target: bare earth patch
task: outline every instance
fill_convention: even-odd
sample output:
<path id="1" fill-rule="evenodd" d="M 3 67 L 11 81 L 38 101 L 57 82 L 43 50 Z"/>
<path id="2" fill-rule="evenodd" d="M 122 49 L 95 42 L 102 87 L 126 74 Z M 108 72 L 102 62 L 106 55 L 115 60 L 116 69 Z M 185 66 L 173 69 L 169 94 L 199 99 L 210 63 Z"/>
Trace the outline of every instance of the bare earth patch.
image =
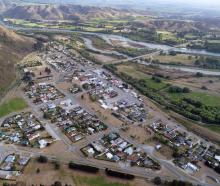
<path id="1" fill-rule="evenodd" d="M 90 99 L 88 94 L 84 94 L 84 99 L 78 98 L 81 104 L 86 107 L 93 111 L 94 112 L 107 123 L 111 123 L 112 126 L 117 126 L 115 127 L 121 126 L 123 122 L 119 120 L 113 116 L 111 114 L 111 110 L 105 110 L 102 108 L 101 107 L 98 102 L 92 102 L 91 99 Z"/>
<path id="2" fill-rule="evenodd" d="M 118 59 L 115 58 L 110 56 L 108 56 L 101 54 L 92 54 L 97 60 L 102 62 L 105 63 L 110 63 Z"/>
<path id="3" fill-rule="evenodd" d="M 147 128 L 143 126 L 130 125 L 129 127 L 128 125 L 128 130 L 125 131 L 126 135 L 127 135 L 132 138 L 133 138 L 138 141 L 138 142 L 142 144 L 146 143 L 148 139 L 152 137 L 152 135 L 148 129 L 149 128 Z"/>
<path id="4" fill-rule="evenodd" d="M 82 181 L 84 179 L 94 179 L 102 177 L 105 181 L 107 183 L 121 183 L 122 185 L 137 186 L 135 185 L 142 186 L 153 186 L 153 184 L 149 182 L 147 182 L 141 179 L 136 179 L 132 181 L 130 181 L 109 177 L 108 177 L 102 172 L 95 174 L 86 173 L 81 171 L 70 170 L 67 165 L 61 165 L 59 170 L 55 170 L 54 166 L 52 163 L 40 164 L 35 160 L 31 160 L 31 161 L 26 168 L 25 167 L 24 174 L 18 180 L 26 183 L 26 185 L 33 185 L 31 184 L 38 185 L 42 184 L 44 185 L 48 185 L 48 186 L 52 184 L 56 181 L 60 181 L 61 183 L 65 185 L 66 184 L 74 186 L 83 186 L 86 184 L 76 184 Z M 37 173 L 37 169 L 39 169 L 39 173 Z"/>

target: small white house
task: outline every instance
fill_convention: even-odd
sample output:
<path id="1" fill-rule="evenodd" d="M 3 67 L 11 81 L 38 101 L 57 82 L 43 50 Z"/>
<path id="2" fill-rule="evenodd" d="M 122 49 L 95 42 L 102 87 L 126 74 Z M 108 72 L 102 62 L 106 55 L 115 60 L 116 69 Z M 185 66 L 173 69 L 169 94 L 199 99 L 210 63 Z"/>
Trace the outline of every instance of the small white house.
<path id="1" fill-rule="evenodd" d="M 40 148 L 45 148 L 47 145 L 47 141 L 43 139 L 39 140 L 38 142 L 40 146 Z"/>
<path id="2" fill-rule="evenodd" d="M 199 168 L 195 165 L 191 163 L 188 163 L 187 166 L 187 168 L 191 169 L 193 172 L 199 171 Z"/>

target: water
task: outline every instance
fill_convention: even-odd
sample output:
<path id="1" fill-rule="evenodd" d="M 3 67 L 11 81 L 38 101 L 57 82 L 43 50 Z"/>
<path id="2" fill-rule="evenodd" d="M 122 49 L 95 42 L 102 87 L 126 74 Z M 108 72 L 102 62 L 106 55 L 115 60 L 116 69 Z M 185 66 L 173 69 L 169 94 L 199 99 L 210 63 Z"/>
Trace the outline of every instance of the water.
<path id="1" fill-rule="evenodd" d="M 107 43 L 111 43 L 111 41 L 109 40 L 113 39 L 125 42 L 130 43 L 141 45 L 151 49 L 156 49 L 166 51 L 173 51 L 185 53 L 199 55 L 206 55 L 211 56 L 220 57 L 220 53 L 209 52 L 205 50 L 193 49 L 181 48 L 173 47 L 166 45 L 162 44 L 158 44 L 143 42 L 134 41 L 128 38 L 121 36 L 114 35 L 108 34 L 110 35 L 104 34 L 96 34 L 99 36 L 104 39 Z"/>
<path id="2" fill-rule="evenodd" d="M 87 38 L 81 38 L 83 39 L 85 44 L 87 48 L 94 51 L 99 52 L 102 54 L 113 54 L 118 56 L 122 56 L 126 58 L 130 58 L 128 56 L 123 54 L 116 51 L 101 50 L 94 47 L 91 40 Z"/>
<path id="3" fill-rule="evenodd" d="M 190 67 L 180 66 L 171 65 L 155 64 L 141 61 L 137 63 L 145 65 L 149 66 L 150 65 L 156 66 L 162 69 L 167 69 L 180 71 L 192 73 L 201 73 L 205 75 L 212 76 L 220 76 L 220 71 L 215 71 L 213 70 L 203 69 Z"/>
<path id="4" fill-rule="evenodd" d="M 107 43 L 111 44 L 111 39 L 121 40 L 119 41 L 121 41 L 145 46 L 146 47 L 152 49 L 156 49 L 166 51 L 174 50 L 173 51 L 191 54 L 198 55 L 206 55 L 211 56 L 220 57 L 220 53 L 209 52 L 205 50 L 193 49 L 182 48 L 172 47 L 167 45 L 161 44 L 157 44 L 145 42 L 142 42 L 134 41 L 130 39 L 125 37 L 112 34 L 95 33 L 78 31 L 74 31 L 63 29 L 57 29 L 39 28 L 33 28 L 17 27 L 10 25 L 5 25 L 5 23 L 0 20 L 0 24 L 6 27 L 16 30 L 20 30 L 39 31 L 44 31 L 62 33 L 80 33 L 84 34 L 95 35 L 100 37 L 104 39 Z"/>
<path id="5" fill-rule="evenodd" d="M 173 47 L 166 45 L 158 44 L 143 42 L 134 41 L 128 38 L 121 36 L 110 34 L 96 33 L 77 31 L 73 31 L 62 29 L 57 29 L 37 28 L 32 28 L 16 27 L 8 25 L 5 25 L 0 19 L 0 24 L 11 29 L 18 30 L 22 30 L 27 31 L 25 30 L 34 31 L 44 31 L 62 33 L 80 33 L 84 34 L 95 35 L 100 37 L 105 40 L 108 44 L 111 44 L 111 40 L 118 40 L 124 42 L 131 43 L 144 46 L 145 47 L 150 49 L 154 49 L 166 51 L 173 51 L 197 55 L 205 55 L 217 57 L 220 57 L 220 53 L 209 52 L 205 50 L 193 49 L 181 48 Z M 169 69 L 178 70 L 186 72 L 197 73 L 199 72 L 204 74 L 207 75 L 220 76 L 220 71 L 218 71 L 202 69 L 187 67 L 180 66 L 166 65 L 156 65 L 164 69 Z M 114 54 L 123 56 L 129 59 L 132 59 L 127 56 L 118 52 L 114 51 L 99 50 L 93 46 L 91 41 L 87 38 L 83 38 L 87 47 L 88 48 L 95 51 L 105 54 Z M 149 63 L 140 62 L 143 64 L 148 65 L 153 65 Z"/>

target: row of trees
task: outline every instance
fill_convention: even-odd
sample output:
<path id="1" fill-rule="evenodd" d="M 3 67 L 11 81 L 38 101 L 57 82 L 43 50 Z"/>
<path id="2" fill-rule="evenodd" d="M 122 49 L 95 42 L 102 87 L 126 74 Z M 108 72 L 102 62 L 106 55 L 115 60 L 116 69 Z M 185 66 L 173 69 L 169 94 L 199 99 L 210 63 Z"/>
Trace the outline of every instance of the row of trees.
<path id="1" fill-rule="evenodd" d="M 118 51 L 118 52 L 126 55 L 132 57 L 134 57 L 146 54 L 152 51 L 152 50 L 144 48 L 145 49 L 140 49 L 127 47 L 123 47 L 119 46 L 121 47 L 116 47 L 116 51 Z"/>
<path id="2" fill-rule="evenodd" d="M 193 42 L 191 42 L 191 43 L 187 45 L 187 47 L 195 49 L 206 49 L 207 51 L 219 53 L 220 51 L 220 42 L 215 42 L 214 40 L 214 42 L 210 40 L 210 41 Z"/>
<path id="3" fill-rule="evenodd" d="M 216 69 L 220 69 L 220 60 L 215 58 L 208 57 L 204 58 L 205 57 L 201 57 L 195 61 L 194 64 L 197 66 L 201 68 Z"/>
<path id="4" fill-rule="evenodd" d="M 189 93 L 190 91 L 191 90 L 187 87 L 182 88 L 177 86 L 170 86 L 168 90 L 170 93 Z"/>
<path id="5" fill-rule="evenodd" d="M 193 186 L 193 184 L 188 182 L 179 180 L 167 181 L 162 181 L 160 177 L 155 177 L 153 181 L 155 185 L 159 185 L 170 186 Z"/>
<path id="6" fill-rule="evenodd" d="M 172 103 L 175 106 L 171 106 L 172 109 L 178 113 L 179 113 L 191 119 L 198 121 L 203 121 L 203 122 L 216 124 L 216 123 L 220 124 L 220 107 L 208 106 L 198 101 L 196 101 L 190 98 L 182 97 L 184 98 L 182 98 L 178 100 L 173 100 Z"/>

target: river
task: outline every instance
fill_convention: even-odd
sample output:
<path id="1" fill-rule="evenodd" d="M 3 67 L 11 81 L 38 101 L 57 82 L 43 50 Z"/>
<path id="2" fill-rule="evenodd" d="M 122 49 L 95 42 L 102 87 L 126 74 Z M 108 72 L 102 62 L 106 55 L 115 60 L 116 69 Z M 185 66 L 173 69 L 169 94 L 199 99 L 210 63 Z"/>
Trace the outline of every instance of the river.
<path id="1" fill-rule="evenodd" d="M 105 40 L 107 43 L 112 44 L 110 40 L 118 40 L 124 42 L 131 43 L 144 46 L 145 47 L 150 49 L 154 49 L 166 51 L 173 51 L 197 55 L 205 55 L 217 57 L 220 57 L 220 53 L 217 53 L 209 52 L 205 50 L 192 49 L 182 48 L 173 47 L 166 45 L 150 43 L 142 42 L 135 41 L 125 37 L 117 35 L 110 34 L 96 33 L 78 31 L 74 31 L 63 29 L 58 29 L 38 28 L 32 28 L 16 27 L 8 25 L 5 25 L 0 19 L 0 24 L 8 28 L 16 30 L 25 31 L 39 31 L 61 33 L 79 33 L 98 36 Z M 182 71 L 195 73 L 199 72 L 204 74 L 207 75 L 220 76 L 220 71 L 201 69 L 195 68 L 182 66 L 164 65 L 159 65 L 160 68 L 167 69 L 173 69 Z M 129 59 L 132 59 L 127 56 L 118 52 L 114 51 L 99 50 L 93 46 L 91 41 L 87 38 L 83 38 L 85 42 L 87 48 L 105 54 L 112 54 L 121 55 Z M 143 64 L 147 65 L 151 64 L 145 63 Z"/>
<path id="2" fill-rule="evenodd" d="M 129 56 L 123 54 L 116 51 L 102 50 L 98 49 L 94 47 L 91 40 L 87 38 L 81 38 L 83 39 L 86 46 L 86 48 L 90 49 L 91 50 L 98 52 L 102 54 L 113 54 L 119 56 L 125 57 L 125 58 L 129 59 Z"/>
<path id="3" fill-rule="evenodd" d="M 28 28 L 16 26 L 16 27 L 11 25 L 7 25 L 2 21 L 0 19 L 0 24 L 8 28 L 16 30 L 31 31 L 44 31 L 48 32 L 67 33 L 80 33 L 84 34 L 95 35 L 100 37 L 104 39 L 107 43 L 111 44 L 111 40 L 119 40 L 124 42 L 136 44 L 145 46 L 146 47 L 151 49 L 155 49 L 167 51 L 171 50 L 175 51 L 180 52 L 191 54 L 200 55 L 206 55 L 220 57 L 220 53 L 209 52 L 205 50 L 193 49 L 183 48 L 179 48 L 170 46 L 163 44 L 158 44 L 145 42 L 141 42 L 135 41 L 125 37 L 117 35 L 111 34 L 96 33 L 79 31 L 74 31 L 63 29 L 36 28 Z"/>
<path id="4" fill-rule="evenodd" d="M 220 76 L 220 71 L 216 71 L 207 69 L 196 68 L 192 67 L 180 66 L 171 65 L 161 64 L 156 64 L 140 61 L 137 63 L 142 64 L 148 66 L 152 65 L 155 66 L 156 66 L 162 69 L 168 69 L 180 71 L 194 73 L 201 73 L 205 75 L 212 76 Z"/>

